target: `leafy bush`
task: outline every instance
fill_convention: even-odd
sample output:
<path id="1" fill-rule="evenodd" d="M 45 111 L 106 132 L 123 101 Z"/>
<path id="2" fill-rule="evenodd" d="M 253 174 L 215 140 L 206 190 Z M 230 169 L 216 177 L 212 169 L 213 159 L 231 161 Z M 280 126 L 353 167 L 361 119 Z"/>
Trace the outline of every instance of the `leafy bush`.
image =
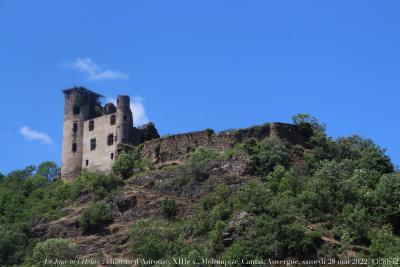
<path id="1" fill-rule="evenodd" d="M 178 222 L 150 220 L 140 220 L 135 222 L 132 228 L 131 237 L 132 242 L 130 246 L 130 250 L 136 257 L 140 258 L 155 260 L 172 256 L 181 255 L 179 256 L 187 255 L 191 247 L 186 244 L 182 235 L 183 231 L 182 225 Z"/>
<path id="2" fill-rule="evenodd" d="M 113 172 L 120 176 L 124 179 L 126 179 L 132 176 L 135 172 L 139 171 L 143 171 L 145 169 L 146 161 L 142 159 L 141 158 L 141 146 L 137 146 L 127 152 L 124 151 L 119 154 L 115 162 L 114 163 L 112 168 Z"/>
<path id="3" fill-rule="evenodd" d="M 264 184 L 257 180 L 248 182 L 236 196 L 235 203 L 235 207 L 240 210 L 245 210 L 251 212 L 255 214 L 260 214 L 265 212 L 267 205 L 270 200 L 272 196 L 272 192 L 268 190 Z"/>
<path id="4" fill-rule="evenodd" d="M 250 173 L 263 177 L 269 174 L 273 170 L 276 165 L 280 165 L 288 168 L 290 162 L 290 158 L 289 154 L 287 150 L 281 141 L 277 139 L 265 139 L 258 144 L 254 139 L 251 139 L 244 144 L 244 148 L 249 155 L 250 155 L 249 170 Z"/>
<path id="5" fill-rule="evenodd" d="M 194 181 L 200 182 L 206 180 L 208 177 L 208 173 L 206 169 L 204 168 L 206 163 L 211 160 L 216 159 L 217 159 L 218 155 L 213 149 L 212 149 L 200 147 L 195 149 L 195 151 L 190 153 L 188 157 L 188 162 L 185 171 L 186 171 L 186 175 L 188 175 L 192 177 Z"/>
<path id="6" fill-rule="evenodd" d="M 77 255 L 77 249 L 75 245 L 71 241 L 59 238 L 52 238 L 39 243 L 35 246 L 33 250 L 32 259 L 33 263 L 37 266 L 59 266 L 59 264 L 53 264 L 48 262 L 57 260 L 60 261 L 65 261 L 69 263 L 69 260 L 74 260 Z M 71 264 L 66 264 L 62 266 L 74 266 Z"/>
<path id="7" fill-rule="evenodd" d="M 299 114 L 292 116 L 292 120 L 295 125 L 298 125 L 303 134 L 308 138 L 309 138 L 314 135 L 315 135 L 316 132 L 320 132 L 324 133 L 326 128 L 325 125 L 320 123 L 317 118 L 313 117 L 308 114 L 303 114 L 299 113 Z"/>
<path id="8" fill-rule="evenodd" d="M 230 197 L 232 193 L 230 188 L 223 184 L 216 187 L 214 191 L 207 194 L 203 199 L 199 208 L 195 212 L 195 214 L 190 223 L 190 226 L 193 232 L 199 235 L 207 235 L 211 230 L 215 229 L 217 221 L 226 221 L 231 215 L 233 211 L 233 205 Z"/>
<path id="9" fill-rule="evenodd" d="M 275 218 L 268 215 L 260 215 L 251 218 L 248 223 L 249 227 L 239 234 L 243 237 L 236 240 L 226 251 L 222 257 L 226 259 L 235 259 L 240 261 L 242 259 L 248 260 L 269 258 L 280 259 L 284 259 L 288 257 L 292 257 L 297 258 L 306 255 L 311 256 L 316 255 L 316 251 L 320 244 L 320 233 L 307 233 L 304 224 L 298 222 L 294 216 L 281 215 Z"/>
<path id="10" fill-rule="evenodd" d="M 114 221 L 114 213 L 111 206 L 108 204 L 103 203 L 95 203 L 83 211 L 80 220 L 80 226 L 84 233 L 90 234 L 98 232 L 102 230 L 104 226 L 108 225 Z"/>
<path id="11" fill-rule="evenodd" d="M 201 147 L 199 147 L 189 154 L 189 162 L 192 162 L 203 163 L 209 160 L 215 159 L 219 156 L 218 155 L 213 149 Z"/>
<path id="12" fill-rule="evenodd" d="M 369 170 L 373 170 L 377 171 L 381 173 L 389 173 L 393 172 L 394 168 L 388 156 L 385 155 L 385 150 L 376 145 L 372 140 L 363 138 L 354 134 L 353 136 L 339 138 L 336 142 L 336 159 L 341 160 L 348 159 L 352 161 L 354 165 L 354 168 L 361 169 Z"/>
<path id="13" fill-rule="evenodd" d="M 85 170 L 83 170 L 80 176 L 75 179 L 72 184 L 72 196 L 76 198 L 84 193 L 91 193 L 97 199 L 101 199 L 111 192 L 116 190 L 124 184 L 121 178 L 113 174 L 96 173 Z"/>
<path id="14" fill-rule="evenodd" d="M 360 244 L 364 244 L 369 242 L 368 235 L 369 225 L 365 224 L 366 221 L 370 221 L 368 217 L 368 211 L 366 208 L 349 205 L 346 205 L 343 211 L 341 216 L 342 220 L 341 226 L 343 234 L 341 235 L 345 235 L 350 243 Z"/>
<path id="15" fill-rule="evenodd" d="M 385 225 L 379 229 L 374 229 L 370 231 L 371 247 L 370 245 L 371 253 L 373 258 L 400 258 L 400 238 L 392 234 L 392 227 L 389 225 Z"/>
<path id="16" fill-rule="evenodd" d="M 26 250 L 27 237 L 24 233 L 15 229 L 8 229 L 4 226 L 0 226 L 0 266 L 9 266 L 22 263 L 22 260 Z"/>
<path id="17" fill-rule="evenodd" d="M 377 185 L 374 194 L 375 201 L 377 206 L 375 210 L 380 222 L 383 223 L 387 222 L 391 223 L 394 229 L 397 230 L 398 235 L 400 232 L 400 194 L 400 173 L 396 173 L 392 174 L 387 174 L 382 176 Z"/>
<path id="18" fill-rule="evenodd" d="M 166 218 L 174 218 L 177 213 L 177 209 L 175 200 L 171 199 L 165 199 L 162 203 L 162 211 L 163 213 Z"/>

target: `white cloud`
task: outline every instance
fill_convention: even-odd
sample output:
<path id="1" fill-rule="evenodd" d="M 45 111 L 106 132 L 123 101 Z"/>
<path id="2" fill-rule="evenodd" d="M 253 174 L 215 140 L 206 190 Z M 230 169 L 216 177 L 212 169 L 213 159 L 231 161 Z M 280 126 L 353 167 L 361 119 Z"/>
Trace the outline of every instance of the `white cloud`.
<path id="1" fill-rule="evenodd" d="M 27 126 L 24 126 L 20 128 L 20 132 L 23 136 L 29 140 L 36 140 L 42 142 L 40 143 L 48 144 L 52 144 L 53 142 L 49 136 L 47 134 L 34 130 Z"/>
<path id="2" fill-rule="evenodd" d="M 88 80 L 95 80 L 97 81 L 106 80 L 129 79 L 129 76 L 121 72 L 110 70 L 98 65 L 98 64 L 94 63 L 90 58 L 78 58 L 75 62 L 65 65 L 73 69 L 81 72 L 86 74 L 88 78 Z"/>
<path id="3" fill-rule="evenodd" d="M 133 120 L 135 126 L 141 126 L 149 122 L 149 120 L 147 116 L 143 102 L 144 102 L 144 99 L 138 96 L 134 96 L 131 100 L 130 108 L 132 112 Z M 106 97 L 105 99 L 107 103 L 112 103 L 116 106 L 116 99 L 112 97 Z"/>
<path id="4" fill-rule="evenodd" d="M 144 124 L 149 122 L 149 120 L 146 114 L 146 112 L 143 104 L 144 100 L 140 97 L 135 97 L 131 100 L 131 104 L 130 107 L 132 112 L 134 124 L 137 126 L 140 126 Z"/>

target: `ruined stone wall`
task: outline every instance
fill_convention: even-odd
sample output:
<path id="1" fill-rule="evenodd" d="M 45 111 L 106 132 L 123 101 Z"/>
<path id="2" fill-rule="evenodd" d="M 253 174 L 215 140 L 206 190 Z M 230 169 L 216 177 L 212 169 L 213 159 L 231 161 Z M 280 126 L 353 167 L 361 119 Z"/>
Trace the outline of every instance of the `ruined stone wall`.
<path id="1" fill-rule="evenodd" d="M 242 143 L 251 138 L 254 138 L 259 141 L 265 138 L 273 137 L 281 139 L 290 143 L 303 145 L 306 140 L 296 125 L 283 123 L 270 123 L 249 128 L 235 130 L 219 133 L 215 133 L 211 130 L 207 130 L 174 135 L 145 142 L 142 149 L 142 157 L 150 159 L 153 164 L 158 164 L 173 160 L 181 160 L 186 158 L 189 152 L 193 151 L 197 147 L 203 147 L 215 149 L 217 151 L 221 152 L 226 150 L 237 144 Z"/>

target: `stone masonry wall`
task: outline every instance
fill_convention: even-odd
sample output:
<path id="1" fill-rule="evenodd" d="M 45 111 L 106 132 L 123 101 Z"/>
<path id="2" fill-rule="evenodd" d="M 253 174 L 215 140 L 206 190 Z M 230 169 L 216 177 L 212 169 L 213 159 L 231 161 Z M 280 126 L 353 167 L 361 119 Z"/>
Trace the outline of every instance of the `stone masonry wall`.
<path id="1" fill-rule="evenodd" d="M 297 144 L 304 145 L 306 140 L 296 125 L 283 123 L 270 123 L 243 129 L 235 130 L 219 133 L 215 133 L 211 130 L 206 130 L 181 134 L 174 135 L 149 141 L 143 143 L 142 157 L 150 159 L 154 165 L 174 160 L 182 160 L 186 158 L 188 153 L 192 151 L 197 147 L 203 147 L 215 149 L 217 151 L 221 152 L 226 150 L 237 144 L 242 143 L 251 138 L 254 138 L 260 141 L 265 138 L 273 137 L 281 139 L 293 144 Z"/>

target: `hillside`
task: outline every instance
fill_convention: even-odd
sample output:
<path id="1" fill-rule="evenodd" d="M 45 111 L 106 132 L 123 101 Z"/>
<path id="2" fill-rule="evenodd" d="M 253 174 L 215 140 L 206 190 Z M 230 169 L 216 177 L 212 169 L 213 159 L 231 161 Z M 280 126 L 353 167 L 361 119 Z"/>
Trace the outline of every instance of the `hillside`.
<path id="1" fill-rule="evenodd" d="M 373 258 L 400 258 L 400 175 L 382 149 L 369 140 L 358 136 L 345 137 L 334 140 L 326 135 L 324 126 L 315 119 L 306 115 L 294 116 L 294 125 L 304 138 L 296 139 L 267 136 L 255 138 L 265 128 L 259 127 L 244 131 L 229 131 L 229 136 L 235 136 L 236 141 L 220 150 L 214 138 L 228 138 L 210 133 L 205 144 L 177 146 L 173 142 L 183 143 L 178 137 L 165 137 L 128 150 L 119 156 L 111 174 L 92 173 L 85 170 L 75 181 L 56 180 L 58 168 L 54 163 L 46 162 L 36 168 L 31 166 L 0 177 L 0 265 L 52 266 L 44 263 L 45 259 L 66 260 L 84 258 L 97 265 L 111 259 L 140 259 L 138 264 L 168 262 L 174 266 L 174 258 L 204 263 L 196 266 L 210 266 L 228 262 L 234 265 L 261 265 L 271 259 L 275 264 L 280 260 L 318 260 L 363 259 L 373 265 Z M 157 157 L 147 156 L 149 151 L 157 151 Z M 182 148 L 178 154 L 173 147 Z M 191 266 L 181 262 L 180 266 Z"/>

